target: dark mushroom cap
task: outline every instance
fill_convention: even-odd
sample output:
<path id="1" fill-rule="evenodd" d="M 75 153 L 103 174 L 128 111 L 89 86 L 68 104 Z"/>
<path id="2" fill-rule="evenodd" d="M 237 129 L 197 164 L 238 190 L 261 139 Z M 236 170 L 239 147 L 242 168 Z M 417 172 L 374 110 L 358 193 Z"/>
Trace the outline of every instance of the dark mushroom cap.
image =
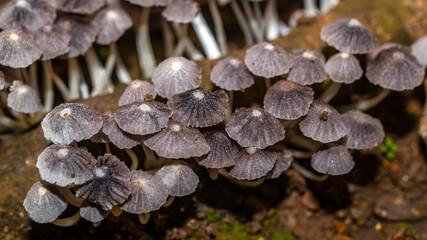
<path id="1" fill-rule="evenodd" d="M 154 70 L 152 76 L 152 80 L 157 92 L 160 96 L 168 98 L 176 94 L 184 92 L 188 90 L 196 88 L 200 85 L 201 81 L 202 73 L 202 69 L 194 62 L 187 59 L 183 57 L 170 57 L 159 64 Z"/>
<path id="2" fill-rule="evenodd" d="M 105 0 L 56 0 L 55 6 L 60 10 L 66 12 L 81 14 L 90 14 L 101 8 L 101 7 L 105 5 Z"/>
<path id="3" fill-rule="evenodd" d="M 130 149 L 140 144 L 142 137 L 138 135 L 135 135 L 125 132 L 121 129 L 119 127 L 117 123 L 114 118 L 114 112 L 112 111 L 108 111 L 103 114 L 104 118 L 103 119 L 103 125 L 101 129 L 101 133 L 102 132 L 107 136 L 108 140 L 114 144 L 116 146 L 121 149 Z"/>
<path id="4" fill-rule="evenodd" d="M 99 156 L 92 174 L 92 179 L 88 181 L 84 184 L 76 188 L 76 196 L 84 198 L 101 206 L 105 210 L 111 210 L 113 206 L 123 203 L 127 199 L 130 194 L 130 172 L 127 166 L 115 156 L 110 154 L 106 154 L 103 156 Z"/>
<path id="5" fill-rule="evenodd" d="M 332 142 L 336 141 L 340 139 L 346 135 L 347 131 L 343 117 L 333 107 L 328 104 L 324 102 L 319 100 L 315 100 L 312 105 L 305 119 L 301 121 L 299 125 L 302 132 L 305 136 L 317 141 L 324 143 Z"/>
<path id="6" fill-rule="evenodd" d="M 243 61 L 238 58 L 229 57 L 222 60 L 215 65 L 212 70 L 210 77 L 212 82 L 219 87 L 229 91 L 238 91 L 243 90 L 249 87 L 254 84 L 254 79 L 252 75 L 246 66 Z"/>
<path id="7" fill-rule="evenodd" d="M 128 199 L 121 207 L 124 211 L 136 214 L 146 213 L 154 211 L 160 209 L 163 204 L 165 204 L 168 197 L 168 190 L 162 182 L 155 178 L 147 172 L 140 170 L 136 171 L 132 171 L 130 183 L 131 193 Z"/>
<path id="8" fill-rule="evenodd" d="M 219 90 L 214 92 L 205 90 L 195 89 L 193 90 L 189 90 L 183 93 L 177 94 L 171 97 L 167 104 L 172 111 L 172 119 L 188 126 L 197 127 L 207 127 L 215 125 L 223 121 L 226 117 L 228 110 L 228 96 L 226 92 L 222 90 Z"/>
<path id="9" fill-rule="evenodd" d="M 0 91 L 4 89 L 6 84 L 5 77 L 4 73 L 1 71 L 0 72 Z"/>
<path id="10" fill-rule="evenodd" d="M 312 51 L 304 49 L 295 49 L 292 53 L 291 57 L 292 57 L 293 64 L 288 74 L 287 80 L 304 85 L 310 85 L 315 83 L 319 83 L 328 78 L 325 68 L 325 63 L 324 56 L 320 52 L 316 51 Z"/>
<path id="11" fill-rule="evenodd" d="M 181 23 L 189 23 L 199 14 L 200 10 L 199 4 L 196 2 L 192 0 L 172 0 L 162 12 L 162 16 L 170 22 Z"/>
<path id="12" fill-rule="evenodd" d="M 125 0 L 135 5 L 138 5 L 143 7 L 147 7 L 162 6 L 162 7 L 167 6 L 167 4 L 171 1 L 169 0 Z"/>
<path id="13" fill-rule="evenodd" d="M 382 51 L 372 60 L 368 62 L 366 73 L 366 76 L 370 82 L 381 87 L 397 91 L 409 90 L 421 85 L 424 78 L 425 69 L 410 52 L 410 48 L 403 46 L 394 46 L 386 49 Z"/>
<path id="14" fill-rule="evenodd" d="M 314 153 L 311 159 L 311 166 L 317 171 L 321 173 L 332 175 L 342 175 L 347 173 L 351 171 L 354 166 L 354 162 L 352 157 L 348 149 L 343 146 L 336 146 L 325 150 Z"/>
<path id="15" fill-rule="evenodd" d="M 346 18 L 348 19 L 342 19 L 328 24 L 322 28 L 320 36 L 322 40 L 328 43 L 328 45 L 332 46 L 342 52 L 354 54 L 364 54 L 372 51 L 379 46 L 376 37 L 356 19 Z"/>
<path id="16" fill-rule="evenodd" d="M 291 120 L 300 118 L 302 116 L 306 115 L 314 98 L 314 93 L 313 89 L 307 86 L 300 85 L 289 81 L 281 80 L 268 89 L 266 94 L 264 97 L 264 106 L 265 110 L 274 116 L 281 119 Z"/>
<path id="17" fill-rule="evenodd" d="M 47 223 L 52 222 L 59 217 L 60 214 L 66 209 L 68 204 L 66 200 L 60 195 L 58 190 L 52 185 L 45 182 L 38 181 L 30 188 L 24 200 L 23 204 L 31 219 L 38 223 Z"/>
<path id="18" fill-rule="evenodd" d="M 25 113 L 32 113 L 40 111 L 42 109 L 42 105 L 39 97 L 37 92 L 28 85 L 24 84 L 23 81 L 15 80 L 10 88 L 11 92 L 8 96 L 7 101 L 8 106 L 15 111 Z"/>
<path id="19" fill-rule="evenodd" d="M 326 63 L 325 68 L 330 77 L 334 82 L 350 84 L 357 80 L 361 78 L 363 74 L 363 71 L 357 58 L 351 54 L 347 53 L 337 53 L 330 58 Z"/>
<path id="20" fill-rule="evenodd" d="M 166 104 L 160 102 L 153 101 L 149 102 L 135 103 L 119 107 L 114 113 L 114 118 L 120 128 L 124 131 L 132 134 L 141 135 L 145 135 L 155 133 L 166 127 L 169 119 L 172 113 Z"/>
<path id="21" fill-rule="evenodd" d="M 254 180 L 264 176 L 273 168 L 278 156 L 275 152 L 266 151 L 255 148 L 247 148 L 242 150 L 236 155 L 235 160 L 235 166 L 230 170 L 230 175 L 240 180 Z"/>
<path id="22" fill-rule="evenodd" d="M 273 169 L 272 168 L 271 174 L 271 178 L 278 178 L 283 172 L 289 168 L 293 160 L 292 152 L 285 150 L 282 152 L 278 152 L 277 155 L 278 157 Z"/>
<path id="23" fill-rule="evenodd" d="M 222 131 L 210 131 L 202 134 L 210 147 L 210 150 L 208 154 L 199 158 L 197 158 L 197 162 L 201 165 L 207 168 L 218 168 L 216 169 L 233 166 L 235 163 L 235 158 L 237 153 L 239 152 L 238 149 L 228 136 L 225 131 L 221 130 Z"/>
<path id="24" fill-rule="evenodd" d="M 80 210 L 80 216 L 84 219 L 91 222 L 99 222 L 106 218 L 108 216 L 109 212 L 102 209 L 102 208 L 95 204 L 91 203 L 87 203 L 81 207 Z"/>
<path id="25" fill-rule="evenodd" d="M 264 110 L 259 108 L 241 108 L 231 115 L 225 129 L 230 137 L 239 143 L 243 147 L 255 147 L 261 149 L 274 144 L 279 141 L 285 139 L 285 130 L 281 122 L 272 115 Z"/>
<path id="26" fill-rule="evenodd" d="M 153 85 L 150 83 L 146 81 L 138 80 L 133 80 L 126 88 L 119 100 L 119 106 L 123 106 L 129 104 L 140 102 L 145 102 L 147 99 L 150 100 L 155 98 L 157 93 Z"/>
<path id="27" fill-rule="evenodd" d="M 74 141 L 78 141 L 91 138 L 94 135 L 101 129 L 103 123 L 101 115 L 94 110 L 93 108 L 83 104 L 73 103 L 65 103 L 56 107 L 49 113 L 45 117 L 41 123 L 45 138 L 57 144 L 69 144 Z"/>
<path id="28" fill-rule="evenodd" d="M 118 40 L 125 32 L 128 29 L 132 26 L 132 22 L 131 18 L 126 11 L 123 10 L 120 6 L 120 4 L 115 4 L 110 7 L 104 9 L 99 12 L 93 21 L 94 26 L 99 26 L 99 32 L 96 41 L 98 44 L 107 45 Z"/>
<path id="29" fill-rule="evenodd" d="M 172 160 L 161 168 L 162 169 L 158 170 L 154 176 L 154 178 L 163 184 L 167 189 L 169 195 L 174 196 L 180 197 L 184 196 L 189 195 L 195 191 L 199 182 L 199 179 L 195 172 L 190 168 L 186 162 L 177 160 Z"/>
<path id="30" fill-rule="evenodd" d="M 66 53 L 70 50 L 70 43 L 71 39 L 70 30 L 70 24 L 66 22 L 61 23 L 52 25 L 46 25 L 42 27 L 34 33 L 34 38 L 37 45 L 43 52 L 41 59 L 43 61 L 55 58 Z"/>
<path id="31" fill-rule="evenodd" d="M 181 158 L 186 159 L 192 157 L 199 157 L 209 152 L 210 148 L 203 136 L 197 129 L 185 126 L 173 120 L 169 120 L 168 127 L 164 129 L 158 133 L 151 136 L 147 136 L 144 142 L 145 145 L 156 152 L 159 156 L 169 158 Z"/>
<path id="32" fill-rule="evenodd" d="M 21 30 L 5 30 L 0 33 L 0 64 L 6 66 L 14 68 L 24 68 L 28 66 L 37 60 L 42 55 L 42 51 L 36 46 L 33 40 L 32 36 L 26 33 Z"/>
<path id="33" fill-rule="evenodd" d="M 346 125 L 348 132 L 347 134 L 346 147 L 352 149 L 367 149 L 375 147 L 383 141 L 384 136 L 384 132 L 383 127 L 379 119 L 373 117 L 369 115 L 357 110 L 353 110 L 345 113 L 342 115 Z"/>
<path id="34" fill-rule="evenodd" d="M 56 11 L 54 7 L 50 5 L 49 1 L 41 0 L 13 0 L 10 1 L 0 9 L 0 28 L 5 29 L 13 29 L 22 28 L 30 32 L 34 32 L 43 26 L 48 25 L 53 23 L 56 17 Z"/>
<path id="35" fill-rule="evenodd" d="M 425 67 L 427 67 L 427 36 L 425 36 L 418 39 L 411 45 L 412 53 L 417 59 L 419 63 L 423 65 Z"/>
<path id="36" fill-rule="evenodd" d="M 245 58 L 245 63 L 249 70 L 251 72 L 255 75 L 260 76 L 267 78 L 270 78 L 288 73 L 292 65 L 292 61 L 290 57 L 281 47 L 272 43 L 262 42 L 253 46 L 247 50 Z"/>

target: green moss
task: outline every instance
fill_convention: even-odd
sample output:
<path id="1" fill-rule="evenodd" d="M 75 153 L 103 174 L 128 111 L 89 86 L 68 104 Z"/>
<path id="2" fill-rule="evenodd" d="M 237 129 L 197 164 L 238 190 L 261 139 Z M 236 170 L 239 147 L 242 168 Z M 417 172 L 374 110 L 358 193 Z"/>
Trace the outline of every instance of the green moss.
<path id="1" fill-rule="evenodd" d="M 232 224 L 227 222 L 225 222 L 216 227 L 215 228 L 215 229 L 217 233 L 216 239 L 220 240 L 237 239 L 235 240 L 244 239 L 249 239 L 249 235 L 246 231 L 246 229 L 245 225 L 241 224 Z"/>
<path id="2" fill-rule="evenodd" d="M 211 222 L 213 222 L 219 219 L 219 217 L 220 217 L 218 212 L 214 210 L 210 212 L 207 215 L 207 219 Z"/>
<path id="3" fill-rule="evenodd" d="M 381 150 L 384 155 L 389 159 L 391 160 L 395 158 L 396 150 L 397 152 L 398 148 L 397 146 L 394 142 L 392 138 L 388 137 L 387 138 L 386 137 L 382 146 L 381 145 Z"/>
<path id="4" fill-rule="evenodd" d="M 271 240 L 295 240 L 294 236 L 288 233 L 276 232 L 274 232 L 271 237 Z"/>

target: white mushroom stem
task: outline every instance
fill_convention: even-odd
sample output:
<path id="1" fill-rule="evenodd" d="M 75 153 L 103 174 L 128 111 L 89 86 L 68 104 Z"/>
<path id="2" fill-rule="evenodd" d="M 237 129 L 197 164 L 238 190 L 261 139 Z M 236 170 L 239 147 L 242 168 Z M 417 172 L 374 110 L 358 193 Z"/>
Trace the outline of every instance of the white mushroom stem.
<path id="1" fill-rule="evenodd" d="M 91 95 L 94 96 L 109 93 L 109 92 L 113 87 L 110 78 L 111 71 L 109 72 L 102 66 L 101 62 L 92 46 L 91 46 L 85 54 L 85 57 L 91 79 L 92 85 L 92 91 Z M 115 58 L 113 56 L 114 60 L 115 62 Z"/>
<path id="2" fill-rule="evenodd" d="M 169 196 L 166 202 L 166 203 L 163 204 L 162 207 L 169 207 L 173 202 L 175 198 L 175 196 Z"/>
<path id="3" fill-rule="evenodd" d="M 279 34 L 282 36 L 286 36 L 291 32 L 292 28 L 286 24 L 286 23 L 281 20 L 279 20 Z"/>
<path id="4" fill-rule="evenodd" d="M 81 207 L 82 206 L 85 199 L 76 197 L 71 191 L 68 187 L 58 187 L 59 191 L 60 191 L 62 196 L 71 204 L 74 206 L 79 207 Z"/>
<path id="5" fill-rule="evenodd" d="M 255 1 L 253 3 L 253 7 L 255 15 L 256 18 L 260 26 L 261 33 L 263 34 L 264 32 L 265 26 L 264 19 L 261 8 L 260 3 L 261 2 Z"/>
<path id="6" fill-rule="evenodd" d="M 173 23 L 173 28 L 175 33 L 178 38 L 178 43 L 174 51 L 174 56 L 179 56 L 183 55 L 183 53 L 184 49 L 192 60 L 200 60 L 204 58 L 204 57 L 197 49 L 193 44 L 188 36 L 187 32 L 188 28 L 188 24 L 181 25 L 177 23 Z"/>
<path id="7" fill-rule="evenodd" d="M 328 87 L 324 90 L 319 98 L 319 99 L 323 100 L 323 101 L 328 103 L 329 102 L 335 97 L 342 85 L 342 83 L 331 82 Z"/>
<path id="8" fill-rule="evenodd" d="M 226 55 L 228 52 L 228 48 L 227 43 L 226 36 L 222 19 L 221 14 L 220 14 L 216 0 L 208 0 L 208 4 L 211 15 L 213 21 L 216 34 L 216 38 L 217 38 L 222 55 Z"/>
<path id="9" fill-rule="evenodd" d="M 201 44 L 208 59 L 216 59 L 220 57 L 222 55 L 217 43 L 203 16 L 202 12 L 201 11 L 191 23 L 194 30 Z"/>
<path id="10" fill-rule="evenodd" d="M 219 169 L 218 173 L 223 176 L 230 181 L 235 184 L 237 184 L 243 186 L 253 187 L 261 185 L 264 182 L 265 178 L 263 177 L 256 180 L 250 181 L 243 180 L 239 180 L 231 176 L 227 171 L 223 169 Z"/>
<path id="11" fill-rule="evenodd" d="M 129 72 L 122 59 L 121 58 L 120 54 L 116 45 L 116 43 L 112 43 L 111 46 L 111 50 L 115 52 L 114 53 L 116 57 L 116 74 L 119 81 L 125 84 L 129 84 L 132 80 L 132 79 Z"/>
<path id="12" fill-rule="evenodd" d="M 32 64 L 31 64 L 29 68 L 30 72 L 29 77 L 30 86 L 35 90 L 38 92 L 39 91 L 38 82 L 38 76 L 37 65 L 37 61 Z"/>
<path id="13" fill-rule="evenodd" d="M 144 169 L 147 170 L 159 168 L 164 165 L 165 161 L 161 159 L 157 159 L 153 151 L 144 144 L 142 140 L 141 143 L 141 145 L 144 152 L 145 157 L 144 164 Z"/>
<path id="14" fill-rule="evenodd" d="M 240 8 L 239 4 L 238 4 L 237 0 L 231 0 L 230 4 L 233 12 L 241 29 L 243 33 L 246 45 L 249 46 L 253 45 L 253 39 L 249 26 L 243 13 Z"/>
<path id="15" fill-rule="evenodd" d="M 65 218 L 59 218 L 52 222 L 54 225 L 62 227 L 68 227 L 72 226 L 77 223 L 80 219 L 81 218 L 80 214 L 80 210 L 78 210 L 75 214 L 69 217 Z"/>
<path id="16" fill-rule="evenodd" d="M 128 154 L 131 159 L 132 163 L 131 162 L 131 167 L 129 168 L 132 172 L 132 170 L 137 170 L 139 166 L 139 160 L 135 153 L 131 150 L 129 149 L 125 149 L 126 153 Z"/>
<path id="17" fill-rule="evenodd" d="M 249 27 L 250 25 L 254 38 L 255 36 L 256 42 L 262 42 L 263 40 L 263 33 L 260 24 L 255 17 L 250 5 L 248 1 L 246 0 L 241 0 L 241 1 L 245 14 L 249 21 Z"/>
<path id="18" fill-rule="evenodd" d="M 353 108 L 361 111 L 366 111 L 376 106 L 381 102 L 389 95 L 391 91 L 386 89 L 382 89 L 380 93 L 374 97 L 370 99 L 362 101 L 358 103 Z"/>
<path id="19" fill-rule="evenodd" d="M 151 43 L 149 32 L 149 26 L 150 8 L 143 7 L 141 11 L 139 22 L 136 33 L 136 43 L 139 61 L 139 63 L 143 78 L 151 78 L 152 73 L 156 65 L 156 60 L 153 49 Z"/>
<path id="20" fill-rule="evenodd" d="M 44 75 L 44 112 L 46 112 L 46 113 L 53 109 L 54 101 L 54 94 L 52 77 L 49 70 L 47 68 L 45 61 L 42 62 L 42 63 Z"/>
<path id="21" fill-rule="evenodd" d="M 94 88 L 92 92 L 92 96 L 100 95 L 105 93 L 105 91 L 110 92 L 112 92 L 114 89 L 113 85 L 110 79 L 112 72 L 113 71 L 116 64 L 117 54 L 118 53 L 115 48 L 115 44 L 110 44 L 109 47 L 109 54 L 107 58 L 105 68 L 105 72 L 102 77 L 100 81 L 102 84 L 99 89 Z"/>
<path id="22" fill-rule="evenodd" d="M 291 152 L 293 157 L 295 158 L 306 159 L 311 158 L 314 152 L 308 152 L 300 151 L 292 149 L 285 149 Z"/>
<path id="23" fill-rule="evenodd" d="M 80 94 L 82 99 L 86 99 L 90 98 L 89 87 L 87 83 L 84 78 L 83 78 L 79 86 Z"/>
<path id="24" fill-rule="evenodd" d="M 82 78 L 83 77 L 80 69 L 79 64 L 76 58 L 69 58 L 68 61 L 68 86 L 70 90 L 69 93 L 69 101 L 80 98 L 79 88 L 79 85 Z"/>
<path id="25" fill-rule="evenodd" d="M 308 139 L 299 135 L 294 134 L 291 134 L 287 135 L 287 142 L 293 145 L 294 146 L 305 149 L 309 151 L 318 151 L 316 150 L 320 147 L 321 143 L 317 142 L 311 141 Z"/>
<path id="26" fill-rule="evenodd" d="M 165 58 L 168 58 L 173 56 L 174 50 L 174 36 L 172 31 L 168 23 L 165 18 L 160 18 L 160 22 L 163 36 L 164 44 L 164 52 Z"/>
<path id="27" fill-rule="evenodd" d="M 303 2 L 304 8 L 304 12 L 307 17 L 313 17 L 317 15 L 318 11 L 317 7 L 316 6 L 316 1 L 314 0 L 304 0 Z"/>
<path id="28" fill-rule="evenodd" d="M 71 96 L 70 92 L 68 88 L 63 81 L 53 70 L 52 64 L 51 60 L 47 60 L 42 62 L 42 66 L 44 71 L 45 78 L 48 77 L 55 85 L 58 89 L 64 101 L 68 101 L 71 100 Z M 48 90 L 49 92 L 49 89 L 45 89 Z M 46 103 L 45 106 L 46 108 Z"/>
<path id="29" fill-rule="evenodd" d="M 148 223 L 149 219 L 150 221 L 150 214 L 149 212 L 147 213 L 142 213 L 138 215 L 139 220 L 141 224 L 145 224 Z"/>
<path id="30" fill-rule="evenodd" d="M 265 14 L 265 19 L 264 23 L 266 27 L 266 30 L 265 35 L 267 40 L 271 41 L 275 39 L 280 35 L 279 20 L 277 10 L 277 0 L 269 0 L 266 7 Z"/>
<path id="31" fill-rule="evenodd" d="M 28 129 L 29 126 L 24 122 L 16 121 L 5 116 L 0 116 L 0 128 L 8 129 L 12 129 L 17 132 L 20 132 L 25 130 Z"/>
<path id="32" fill-rule="evenodd" d="M 309 170 L 305 168 L 301 165 L 295 161 L 292 161 L 291 166 L 300 174 L 304 177 L 311 180 L 319 182 L 326 181 L 329 176 L 330 175 L 326 174 L 320 176 L 315 174 Z"/>
<path id="33" fill-rule="evenodd" d="M 116 217 L 120 216 L 123 212 L 123 211 L 120 207 L 116 206 L 113 206 L 111 210 L 112 215 Z"/>
<path id="34" fill-rule="evenodd" d="M 220 170 L 216 169 L 209 169 L 209 175 L 210 179 L 214 181 L 218 179 L 218 171 Z"/>
<path id="35" fill-rule="evenodd" d="M 339 0 L 320 0 L 320 9 L 321 13 L 325 14 L 326 13 L 328 12 L 337 5 L 341 1 Z"/>

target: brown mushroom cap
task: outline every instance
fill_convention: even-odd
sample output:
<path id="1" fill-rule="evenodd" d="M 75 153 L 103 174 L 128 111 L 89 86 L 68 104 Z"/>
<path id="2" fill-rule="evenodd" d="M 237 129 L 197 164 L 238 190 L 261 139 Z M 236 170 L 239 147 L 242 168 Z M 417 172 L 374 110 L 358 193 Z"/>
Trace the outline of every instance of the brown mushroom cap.
<path id="1" fill-rule="evenodd" d="M 132 22 L 131 18 L 128 13 L 121 8 L 119 4 L 113 4 L 113 5 L 100 11 L 97 15 L 93 21 L 94 26 L 99 26 L 99 32 L 96 41 L 98 44 L 107 45 L 118 40 L 125 32 L 128 29 L 132 26 Z"/>
<path id="2" fill-rule="evenodd" d="M 199 4 L 196 2 L 192 0 L 171 0 L 165 9 L 163 10 L 162 15 L 166 19 L 171 22 L 180 23 L 189 23 L 199 14 L 200 10 Z"/>
<path id="3" fill-rule="evenodd" d="M 326 71 L 334 82 L 350 84 L 357 80 L 361 78 L 363 74 L 363 71 L 358 60 L 354 55 L 347 53 L 337 53 L 330 58 L 326 63 L 325 67 Z"/>
<path id="4" fill-rule="evenodd" d="M 155 89 L 153 85 L 150 83 L 146 81 L 138 80 L 133 80 L 126 88 L 119 100 L 119 106 L 123 106 L 129 104 L 140 102 L 145 102 L 147 99 L 150 100 L 155 98 L 157 94 Z"/>
<path id="5" fill-rule="evenodd" d="M 336 146 L 322 151 L 316 152 L 312 157 L 311 162 L 311 166 L 317 171 L 321 173 L 332 175 L 342 175 L 347 173 L 351 171 L 354 166 L 354 162 L 352 157 L 349 151 L 343 146 Z"/>
<path id="6" fill-rule="evenodd" d="M 46 60 L 53 59 L 59 56 L 67 53 L 70 49 L 70 45 L 71 37 L 70 32 L 71 28 L 70 24 L 66 22 L 61 23 L 52 25 L 46 25 L 42 27 L 34 33 L 35 37 L 35 41 L 38 47 L 42 50 L 43 54 L 42 55 L 41 60 L 45 61 Z"/>
<path id="7" fill-rule="evenodd" d="M 15 111 L 25 113 L 32 113 L 40 111 L 42 109 L 42 105 L 39 97 L 37 92 L 28 85 L 25 84 L 21 81 L 15 80 L 10 88 L 12 90 L 8 96 L 7 101 L 8 106 Z"/>
<path id="8" fill-rule="evenodd" d="M 384 132 L 383 127 L 379 119 L 373 117 L 360 111 L 356 110 L 351 111 L 347 112 L 342 115 L 346 125 L 348 131 L 346 139 L 346 147 L 352 149 L 367 149 L 375 147 L 384 140 Z"/>
<path id="9" fill-rule="evenodd" d="M 202 134 L 210 147 L 210 151 L 207 155 L 197 158 L 196 159 L 199 164 L 207 168 L 218 168 L 216 169 L 233 166 L 235 163 L 235 158 L 238 152 L 238 148 L 235 145 L 227 135 L 225 131 L 210 131 Z"/>
<path id="10" fill-rule="evenodd" d="M 325 61 L 324 57 L 321 53 L 317 51 L 313 51 L 301 48 L 302 49 L 295 49 L 292 53 L 291 57 L 292 57 L 293 64 L 288 74 L 287 80 L 304 85 L 310 85 L 315 83 L 319 83 L 328 78 L 325 68 Z"/>
<path id="11" fill-rule="evenodd" d="M 32 37 L 28 34 L 21 30 L 5 30 L 0 33 L 0 64 L 6 66 L 14 68 L 24 68 L 30 65 L 38 59 L 39 59 L 42 54 L 42 52 L 37 46 L 34 42 Z"/>
<path id="12" fill-rule="evenodd" d="M 285 151 L 277 153 L 278 157 L 273 169 L 272 168 L 271 175 L 272 173 L 271 178 L 277 178 L 286 170 L 290 167 L 293 160 L 293 157 L 291 152 L 286 150 Z"/>
<path id="13" fill-rule="evenodd" d="M 130 133 L 125 132 L 121 129 L 119 127 L 117 123 L 114 118 L 114 112 L 112 111 L 108 111 L 103 114 L 103 125 L 100 131 L 100 132 L 104 133 L 107 138 L 109 142 L 113 143 L 116 146 L 121 149 L 130 149 L 140 144 L 141 140 L 142 140 L 142 136 L 130 134 Z"/>
<path id="14" fill-rule="evenodd" d="M 278 156 L 275 152 L 266 151 L 254 148 L 247 148 L 240 151 L 237 155 L 235 159 L 235 166 L 230 170 L 230 175 L 240 180 L 254 180 L 264 176 L 273 168 Z"/>
<path id="15" fill-rule="evenodd" d="M 222 60 L 216 64 L 213 68 L 210 76 L 213 83 L 219 87 L 229 91 L 240 91 L 245 89 L 249 87 L 254 84 L 254 79 L 252 75 L 246 66 L 243 61 L 238 58 L 229 57 Z"/>

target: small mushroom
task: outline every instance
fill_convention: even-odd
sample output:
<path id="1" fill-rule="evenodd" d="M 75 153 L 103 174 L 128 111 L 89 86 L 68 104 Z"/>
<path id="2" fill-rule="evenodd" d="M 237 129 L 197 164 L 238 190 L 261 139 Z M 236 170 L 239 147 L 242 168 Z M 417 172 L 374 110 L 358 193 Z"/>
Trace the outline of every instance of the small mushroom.
<path id="1" fill-rule="evenodd" d="M 150 83 L 146 81 L 138 80 L 133 80 L 126 88 L 119 100 L 119 106 L 123 106 L 129 104 L 140 102 L 147 102 L 153 100 L 156 96 L 156 91 L 153 85 Z"/>
<path id="2" fill-rule="evenodd" d="M 178 23 L 189 23 L 199 14 L 200 10 L 199 4 L 196 2 L 192 0 L 172 0 L 168 3 L 167 7 L 163 10 L 162 15 L 164 18 L 171 22 Z"/>
<path id="3" fill-rule="evenodd" d="M 102 141 L 101 139 L 101 142 L 111 142 L 116 146 L 121 149 L 130 149 L 140 144 L 142 137 L 138 135 L 134 135 L 123 131 L 118 125 L 114 118 L 114 112 L 112 111 L 108 111 L 103 114 L 103 125 L 100 131 L 104 133 L 107 137 L 108 141 Z"/>
<path id="4" fill-rule="evenodd" d="M 213 68 L 210 76 L 213 83 L 219 87 L 229 91 L 240 91 L 245 89 L 249 87 L 254 84 L 254 79 L 252 75 L 246 66 L 243 61 L 238 58 L 229 57 L 222 60 L 216 64 Z"/>
<path id="5" fill-rule="evenodd" d="M 137 5 L 142 7 L 146 7 L 163 6 L 161 7 L 167 6 L 167 4 L 171 1 L 169 0 L 125 0 L 135 5 Z"/>
<path id="6" fill-rule="evenodd" d="M 247 148 L 240 151 L 237 155 L 235 159 L 235 166 L 230 170 L 230 175 L 240 180 L 254 180 L 264 176 L 271 170 L 272 170 L 276 161 L 278 157 L 276 153 L 255 148 Z"/>
<path id="7" fill-rule="evenodd" d="M 34 33 L 34 38 L 37 45 L 42 51 L 42 55 L 41 60 L 45 61 L 46 60 L 53 59 L 59 56 L 67 53 L 70 49 L 70 44 L 71 38 L 70 31 L 71 25 L 67 22 L 62 22 L 57 24 L 51 25 L 46 25 L 42 27 Z"/>
<path id="8" fill-rule="evenodd" d="M 124 33 L 128 29 L 132 26 L 132 22 L 131 18 L 126 11 L 123 10 L 120 6 L 120 4 L 112 4 L 112 5 L 102 10 L 98 13 L 93 21 L 94 25 L 100 28 L 96 41 L 99 44 L 107 45 L 111 43 L 116 42 Z"/>
<path id="9" fill-rule="evenodd" d="M 415 41 L 411 46 L 412 54 L 417 58 L 418 62 L 424 66 L 425 67 L 427 67 L 427 36 L 423 36 Z"/>
<path id="10" fill-rule="evenodd" d="M 94 223 L 99 222 L 106 218 L 108 216 L 109 212 L 102 209 L 102 208 L 95 204 L 91 203 L 86 203 L 85 205 L 80 208 L 80 216 L 84 219 L 86 220 Z"/>
<path id="11" fill-rule="evenodd" d="M 55 6 L 60 10 L 66 12 L 74 13 L 79 14 L 90 14 L 101 8 L 105 4 L 105 0 L 89 0 L 91 1 L 83 0 L 56 0 Z"/>
<path id="12" fill-rule="evenodd" d="M 346 147 L 342 146 L 336 146 L 325 150 L 314 153 L 311 159 L 311 166 L 317 171 L 321 173 L 332 175 L 342 175 L 347 173 L 351 171 L 354 166 L 354 162 L 352 157 L 350 153 Z"/>
<path id="13" fill-rule="evenodd" d="M 286 150 L 282 152 L 278 152 L 277 155 L 278 157 L 276 163 L 275 163 L 273 168 L 271 171 L 271 178 L 278 178 L 283 172 L 289 168 L 293 160 L 293 157 L 291 152 Z"/>
<path id="14" fill-rule="evenodd" d="M 328 78 L 325 68 L 325 61 L 324 57 L 320 52 L 316 51 L 311 51 L 303 48 L 301 49 L 295 49 L 292 53 L 291 57 L 292 57 L 293 64 L 288 74 L 288 80 L 299 84 L 306 85 L 310 85 L 315 83 L 319 83 Z"/>
<path id="15" fill-rule="evenodd" d="M 347 53 L 337 53 L 330 58 L 326 63 L 325 67 L 326 71 L 334 82 L 343 83 L 349 84 L 354 82 L 356 80 L 361 78 L 363 74 L 363 71 L 358 60 L 354 55 Z"/>
<path id="16" fill-rule="evenodd" d="M 7 103 L 9 107 L 15 111 L 23 113 L 34 113 L 39 111 L 43 108 L 39 97 L 37 92 L 28 85 L 24 84 L 23 81 L 15 80 L 10 88 L 11 91 L 7 98 Z"/>
<path id="17" fill-rule="evenodd" d="M 383 141 L 384 136 L 384 132 L 383 127 L 379 119 L 377 119 L 369 115 L 357 110 L 353 110 L 343 114 L 342 116 L 345 122 L 348 131 L 346 141 L 346 147 L 352 149 L 367 149 L 375 147 Z"/>
<path id="18" fill-rule="evenodd" d="M 43 52 L 38 48 L 34 42 L 32 37 L 28 34 L 21 30 L 5 30 L 0 33 L 0 64 L 6 66 L 14 68 L 24 68 L 30 65 L 38 59 L 39 59 Z"/>
<path id="19" fill-rule="evenodd" d="M 233 166 L 235 163 L 235 158 L 238 152 L 238 148 L 235 145 L 227 135 L 225 131 L 210 131 L 202 134 L 210 147 L 210 151 L 207 155 L 197 158 L 196 159 L 199 164 L 207 168 L 216 168 L 216 169 Z"/>

